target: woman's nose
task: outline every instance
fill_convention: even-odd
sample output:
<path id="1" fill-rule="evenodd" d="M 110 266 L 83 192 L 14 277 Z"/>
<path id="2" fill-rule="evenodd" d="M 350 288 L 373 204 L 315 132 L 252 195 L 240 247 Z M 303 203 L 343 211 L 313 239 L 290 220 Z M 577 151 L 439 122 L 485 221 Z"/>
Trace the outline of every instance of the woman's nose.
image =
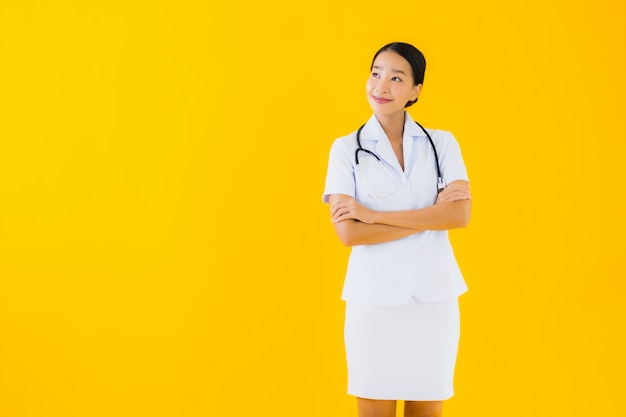
<path id="1" fill-rule="evenodd" d="M 381 80 L 376 86 L 375 91 L 379 93 L 384 93 L 388 92 L 388 88 L 389 86 L 387 82 L 383 80 Z"/>

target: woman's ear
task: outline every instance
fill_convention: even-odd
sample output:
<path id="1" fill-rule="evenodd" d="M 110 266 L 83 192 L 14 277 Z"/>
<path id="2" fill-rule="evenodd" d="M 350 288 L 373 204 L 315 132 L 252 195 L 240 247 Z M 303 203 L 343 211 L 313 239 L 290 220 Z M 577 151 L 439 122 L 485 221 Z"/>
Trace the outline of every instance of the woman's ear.
<path id="1" fill-rule="evenodd" d="M 416 100 L 421 92 L 423 85 L 422 83 L 415 85 L 413 88 L 413 92 L 411 101 L 412 101 Z"/>

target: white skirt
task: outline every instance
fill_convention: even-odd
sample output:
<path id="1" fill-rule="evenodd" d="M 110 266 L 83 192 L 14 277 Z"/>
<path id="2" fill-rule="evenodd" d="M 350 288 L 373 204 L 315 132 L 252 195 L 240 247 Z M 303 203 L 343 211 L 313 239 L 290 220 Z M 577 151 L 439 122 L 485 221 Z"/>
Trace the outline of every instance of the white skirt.
<path id="1" fill-rule="evenodd" d="M 435 401 L 449 399 L 453 394 L 453 380 L 460 330 L 458 299 L 435 303 L 422 303 L 415 300 L 406 305 L 395 307 L 376 307 L 347 303 L 344 334 L 348 369 L 348 393 L 361 398 L 376 399 L 426 401 Z"/>

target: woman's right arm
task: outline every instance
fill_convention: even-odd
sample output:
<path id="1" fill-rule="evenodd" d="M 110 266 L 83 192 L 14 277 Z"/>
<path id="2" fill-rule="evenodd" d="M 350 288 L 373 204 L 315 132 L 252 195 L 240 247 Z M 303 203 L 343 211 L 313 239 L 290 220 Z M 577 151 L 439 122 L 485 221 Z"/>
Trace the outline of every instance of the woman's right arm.
<path id="1" fill-rule="evenodd" d="M 421 231 L 418 230 L 405 228 L 381 224 L 368 224 L 353 219 L 350 219 L 335 223 L 332 223 L 341 242 L 346 246 L 366 245 L 383 243 L 395 240 L 409 236 Z M 340 194 L 334 194 L 329 196 L 329 203 L 330 207 L 344 199 L 352 198 L 348 196 Z"/>

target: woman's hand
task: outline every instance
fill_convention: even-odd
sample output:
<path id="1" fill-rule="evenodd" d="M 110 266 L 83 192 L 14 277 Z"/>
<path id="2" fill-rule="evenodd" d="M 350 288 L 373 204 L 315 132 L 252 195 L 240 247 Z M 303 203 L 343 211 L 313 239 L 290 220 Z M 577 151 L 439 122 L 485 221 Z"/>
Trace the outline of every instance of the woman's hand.
<path id="1" fill-rule="evenodd" d="M 471 194 L 469 188 L 469 184 L 465 181 L 458 180 L 460 181 L 454 181 L 447 185 L 443 191 L 438 194 L 437 199 L 435 204 L 446 202 L 452 202 L 460 200 L 467 200 L 471 199 Z"/>
<path id="2" fill-rule="evenodd" d="M 331 216 L 333 223 L 338 223 L 345 220 L 352 219 L 360 221 L 364 223 L 371 224 L 375 223 L 376 216 L 378 212 L 367 208 L 357 202 L 354 198 L 347 196 L 341 196 L 336 203 L 331 206 Z"/>

